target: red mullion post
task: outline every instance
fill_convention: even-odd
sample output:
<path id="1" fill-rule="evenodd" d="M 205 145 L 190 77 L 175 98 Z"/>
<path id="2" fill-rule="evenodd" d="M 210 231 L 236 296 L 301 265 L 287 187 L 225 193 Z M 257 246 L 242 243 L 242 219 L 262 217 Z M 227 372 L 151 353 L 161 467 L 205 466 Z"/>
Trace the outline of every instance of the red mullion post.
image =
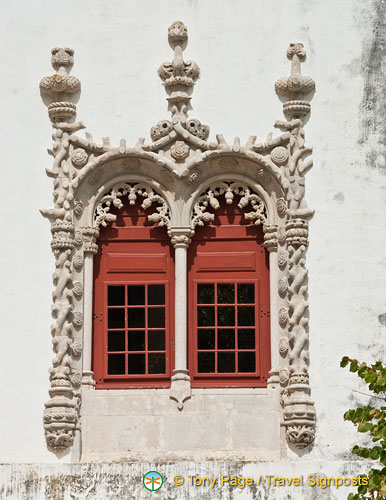
<path id="1" fill-rule="evenodd" d="M 235 294 L 234 298 L 235 316 L 235 374 L 237 375 L 239 374 L 238 365 L 238 327 L 239 329 L 238 320 L 238 282 L 235 282 Z"/>
<path id="2" fill-rule="evenodd" d="M 145 283 L 145 303 L 144 307 L 145 311 L 145 374 L 146 378 L 149 375 L 148 370 L 148 331 L 149 333 L 148 324 L 148 316 L 149 312 L 148 301 L 148 287 L 149 283 Z M 165 296 L 165 303 L 166 301 L 166 294 Z"/>
<path id="3" fill-rule="evenodd" d="M 258 279 L 255 284 L 255 361 L 256 365 L 255 368 L 255 377 L 260 376 L 260 381 L 261 379 L 261 337 L 260 306 L 260 282 Z"/>
<path id="4" fill-rule="evenodd" d="M 127 289 L 128 287 L 128 283 L 124 284 L 125 290 L 125 375 L 128 375 L 128 293 Z"/>
<path id="5" fill-rule="evenodd" d="M 215 375 L 218 375 L 218 283 L 216 282 L 214 283 L 215 287 L 214 307 L 215 309 L 215 371 Z"/>

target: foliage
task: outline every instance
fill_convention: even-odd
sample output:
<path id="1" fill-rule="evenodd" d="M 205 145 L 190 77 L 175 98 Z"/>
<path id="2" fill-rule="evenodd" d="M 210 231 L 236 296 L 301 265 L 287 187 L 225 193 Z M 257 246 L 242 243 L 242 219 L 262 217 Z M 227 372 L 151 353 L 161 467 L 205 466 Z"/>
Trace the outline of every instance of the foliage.
<path id="1" fill-rule="evenodd" d="M 344 419 L 350 421 L 357 427 L 357 431 L 363 433 L 367 433 L 371 436 L 374 446 L 366 447 L 355 445 L 351 452 L 361 457 L 375 461 L 376 465 L 382 468 L 372 468 L 369 472 L 367 476 L 362 476 L 368 478 L 368 484 L 359 486 L 356 494 L 350 493 L 347 500 L 382 500 L 386 499 L 386 406 L 380 406 L 380 408 L 376 408 L 369 406 L 364 406 L 346 411 L 344 415 Z M 370 366 L 365 363 L 361 363 L 357 360 L 344 357 L 341 362 L 341 367 L 349 366 L 350 371 L 355 373 L 367 383 L 368 387 L 374 394 L 386 393 L 386 367 L 379 361 Z M 380 399 L 386 400 L 383 396 Z"/>

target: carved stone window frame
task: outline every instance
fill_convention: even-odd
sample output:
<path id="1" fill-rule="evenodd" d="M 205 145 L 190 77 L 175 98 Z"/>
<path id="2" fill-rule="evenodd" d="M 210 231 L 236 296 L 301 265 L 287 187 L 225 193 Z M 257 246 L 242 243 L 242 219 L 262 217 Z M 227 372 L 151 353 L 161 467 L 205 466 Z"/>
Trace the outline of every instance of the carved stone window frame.
<path id="1" fill-rule="evenodd" d="M 191 397 L 190 379 L 187 364 L 187 276 L 186 261 L 187 249 L 197 226 L 209 221 L 218 205 L 217 197 L 225 196 L 227 203 L 234 203 L 234 194 L 241 195 L 240 204 L 251 209 L 245 216 L 253 223 L 263 225 L 265 247 L 269 251 L 270 273 L 271 347 L 271 370 L 268 385 L 280 388 L 286 437 L 290 446 L 304 448 L 314 441 L 316 416 L 309 383 L 307 270 L 305 260 L 308 243 L 308 220 L 314 215 L 305 202 L 304 175 L 312 167 L 311 150 L 304 143 L 304 117 L 310 113 L 310 103 L 303 98 L 315 88 L 312 78 L 301 74 L 300 61 L 306 57 L 301 43 L 290 44 L 287 55 L 291 62 L 291 76 L 276 81 L 275 90 L 284 100 L 283 109 L 286 119 L 273 125 L 282 132 L 274 138 L 271 132 L 265 142 L 257 143 L 254 135 L 243 145 L 237 137 L 231 145 L 219 134 L 216 143 L 208 142 L 209 127 L 186 115 L 192 88 L 200 74 L 196 63 L 183 61 L 182 50 L 187 38 L 187 28 L 179 21 L 169 26 L 169 40 L 174 50 L 173 62 L 162 64 L 158 72 L 165 85 L 172 114 L 171 120 L 163 120 L 151 129 L 151 144 L 140 138 L 134 147 L 128 147 L 123 139 L 117 147 L 111 145 L 107 137 L 98 145 L 88 132 L 84 138 L 75 134 L 86 126 L 76 120 L 76 105 L 72 102 L 80 89 L 80 80 L 69 74 L 73 63 L 73 49 L 52 49 L 52 65 L 57 73 L 40 81 L 40 89 L 45 98 L 53 128 L 53 147 L 49 152 L 54 158 L 52 169 L 46 170 L 54 183 L 54 208 L 40 211 L 51 222 L 52 242 L 55 263 L 51 334 L 55 355 L 50 373 L 50 400 L 45 404 L 44 425 L 47 444 L 54 452 L 61 452 L 73 444 L 76 431 L 80 431 L 81 396 L 83 390 L 94 387 L 91 365 L 93 275 L 93 256 L 98 249 L 99 228 L 115 218 L 108 210 L 111 204 L 119 208 L 121 196 L 127 196 L 132 203 L 139 197 L 146 207 L 155 207 L 149 220 L 166 228 L 175 249 L 175 322 L 175 368 L 169 395 L 182 411 L 185 400 Z"/>

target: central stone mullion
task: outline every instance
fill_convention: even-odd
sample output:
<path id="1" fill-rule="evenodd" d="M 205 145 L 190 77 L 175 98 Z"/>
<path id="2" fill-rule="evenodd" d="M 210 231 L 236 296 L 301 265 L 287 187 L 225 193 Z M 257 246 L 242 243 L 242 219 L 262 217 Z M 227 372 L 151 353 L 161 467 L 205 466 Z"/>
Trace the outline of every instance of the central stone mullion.
<path id="1" fill-rule="evenodd" d="M 191 390 L 190 379 L 187 364 L 187 338 L 188 334 L 187 327 L 187 251 L 193 233 L 190 227 L 177 227 L 169 229 L 168 233 L 171 238 L 171 242 L 175 249 L 175 366 L 171 382 L 170 397 L 176 401 L 179 409 L 182 410 L 185 401 L 191 397 Z"/>

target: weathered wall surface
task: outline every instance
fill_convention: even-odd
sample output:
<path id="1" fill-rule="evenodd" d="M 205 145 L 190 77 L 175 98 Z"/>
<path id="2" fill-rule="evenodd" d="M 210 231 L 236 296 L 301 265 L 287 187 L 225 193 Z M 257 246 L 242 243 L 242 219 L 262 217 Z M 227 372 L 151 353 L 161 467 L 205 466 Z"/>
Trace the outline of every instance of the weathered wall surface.
<path id="1" fill-rule="evenodd" d="M 70 462 L 70 453 L 58 458 L 46 449 L 42 426 L 42 412 L 48 386 L 47 372 L 52 358 L 50 339 L 51 274 L 55 265 L 50 249 L 50 228 L 37 209 L 51 206 L 51 185 L 43 170 L 52 163 L 45 150 L 50 144 L 50 124 L 37 87 L 41 77 L 50 74 L 50 49 L 55 45 L 75 48 L 74 74 L 83 82 L 77 114 L 96 138 L 109 135 L 114 144 L 123 136 L 133 145 L 139 136 L 148 136 L 151 125 L 168 116 L 164 92 L 155 71 L 161 62 L 171 58 L 165 30 L 173 20 L 182 19 L 189 29 L 189 43 L 185 56 L 198 62 L 202 75 L 194 91 L 192 115 L 211 127 L 211 138 L 220 132 L 230 139 L 237 135 L 245 141 L 250 134 L 263 141 L 276 119 L 282 119 L 281 104 L 272 87 L 277 77 L 288 75 L 289 65 L 284 53 L 290 41 L 303 41 L 309 56 L 303 70 L 314 78 L 317 88 L 312 104 L 312 114 L 305 128 L 308 144 L 314 146 L 314 167 L 307 179 L 307 201 L 316 211 L 310 226 L 310 247 L 308 253 L 310 312 L 310 380 L 318 417 L 315 447 L 307 453 L 289 453 L 290 460 L 302 462 L 296 470 L 299 475 L 312 459 L 322 465 L 341 460 L 337 474 L 351 457 L 350 448 L 357 439 L 355 432 L 341 417 L 345 409 L 356 404 L 367 404 L 370 400 L 355 378 L 339 368 L 339 359 L 346 354 L 369 360 L 383 358 L 386 322 L 385 259 L 386 236 L 384 218 L 386 178 L 385 121 L 385 2 L 368 0 L 282 1 L 186 0 L 168 0 L 158 4 L 148 0 L 66 2 L 37 0 L 32 8 L 28 1 L 0 5 L 0 21 L 5 40 L 0 51 L 2 116 L 0 131 L 2 147 L 1 191 L 3 244 L 0 250 L 2 294 L 1 308 L 2 328 L 0 356 L 3 410 L 0 419 L 0 462 Z M 293 466 L 280 464 L 274 469 L 283 473 Z M 28 477 L 28 469 L 20 469 L 20 477 Z M 243 498 L 241 491 L 225 498 Z M 19 498 L 11 488 L 9 498 Z M 48 477 L 50 469 L 41 470 Z"/>

